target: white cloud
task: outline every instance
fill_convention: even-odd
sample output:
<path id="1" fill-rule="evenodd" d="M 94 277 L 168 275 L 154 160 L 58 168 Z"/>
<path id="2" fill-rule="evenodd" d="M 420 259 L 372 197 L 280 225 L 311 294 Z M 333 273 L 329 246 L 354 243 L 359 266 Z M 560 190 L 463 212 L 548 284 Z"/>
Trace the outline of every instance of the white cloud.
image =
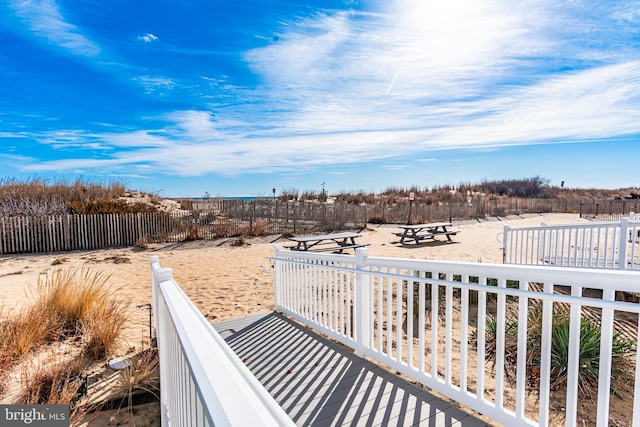
<path id="1" fill-rule="evenodd" d="M 154 42 L 158 40 L 158 37 L 151 33 L 148 33 L 140 36 L 138 36 L 138 40 L 142 41 L 145 43 L 150 43 Z"/>
<path id="2" fill-rule="evenodd" d="M 100 48 L 83 34 L 76 26 L 66 21 L 55 0 L 15 0 L 10 2 L 10 5 L 17 15 L 29 28 L 35 34 L 46 39 L 51 43 L 67 50 L 76 55 L 92 57 L 100 54 Z"/>

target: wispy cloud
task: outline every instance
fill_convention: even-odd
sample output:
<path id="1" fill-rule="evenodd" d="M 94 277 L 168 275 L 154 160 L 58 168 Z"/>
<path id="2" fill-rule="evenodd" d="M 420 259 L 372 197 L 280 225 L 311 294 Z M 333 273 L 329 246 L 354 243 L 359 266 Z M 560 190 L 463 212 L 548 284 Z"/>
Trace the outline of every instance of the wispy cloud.
<path id="1" fill-rule="evenodd" d="M 149 33 L 142 35 L 138 36 L 138 40 L 139 40 L 145 43 L 150 43 L 154 42 L 158 40 L 158 37 L 151 33 Z"/>
<path id="2" fill-rule="evenodd" d="M 97 56 L 100 52 L 100 47 L 84 35 L 78 27 L 66 21 L 55 0 L 12 0 L 10 5 L 19 19 L 23 21 L 33 33 L 45 39 L 52 44 L 58 46 L 71 52 L 76 55 L 89 56 Z"/>
<path id="3" fill-rule="evenodd" d="M 132 80 L 142 86 L 147 94 L 164 95 L 173 90 L 176 85 L 174 81 L 169 78 L 165 77 L 150 76 L 146 75 L 142 75 L 133 77 Z"/>
<path id="4" fill-rule="evenodd" d="M 371 131 L 393 132 L 397 138 L 381 134 L 382 146 L 414 144 L 414 149 L 484 146 L 488 144 L 528 144 L 566 138 L 584 138 L 627 134 L 640 131 L 637 115 L 638 64 L 620 50 L 594 43 L 598 37 L 585 30 L 597 13 L 600 24 L 614 25 L 621 8 L 606 3 L 571 6 L 493 1 L 472 6 L 461 1 L 433 3 L 417 1 L 390 2 L 379 14 L 340 13 L 313 17 L 287 28 L 277 44 L 248 52 L 246 60 L 270 82 L 271 97 L 286 105 L 294 105 L 284 122 L 283 132 L 308 133 L 347 132 L 344 140 L 357 144 L 356 134 Z M 376 147 L 373 141 L 365 145 L 367 149 Z M 626 19 L 638 19 L 627 12 Z"/>

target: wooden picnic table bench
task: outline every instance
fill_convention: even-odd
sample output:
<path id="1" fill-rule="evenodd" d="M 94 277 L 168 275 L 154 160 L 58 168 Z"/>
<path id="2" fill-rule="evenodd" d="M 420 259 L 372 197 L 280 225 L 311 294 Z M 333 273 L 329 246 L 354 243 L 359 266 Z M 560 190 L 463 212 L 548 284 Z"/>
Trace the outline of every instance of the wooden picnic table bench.
<path id="1" fill-rule="evenodd" d="M 316 235 L 293 237 L 287 238 L 297 244 L 293 245 L 285 245 L 284 247 L 292 250 L 320 252 L 325 251 L 334 251 L 340 253 L 347 249 L 354 249 L 367 246 L 370 244 L 356 242 L 356 238 L 362 237 L 360 233 L 352 232 L 337 233 L 322 235 Z"/>
<path id="2" fill-rule="evenodd" d="M 403 244 L 406 239 L 413 239 L 417 245 L 422 240 L 429 239 L 433 239 L 437 236 L 443 235 L 447 237 L 448 241 L 452 241 L 451 236 L 459 233 L 456 231 L 447 230 L 447 227 L 451 226 L 452 222 L 438 222 L 434 223 L 421 224 L 405 225 L 398 226 L 404 231 L 393 233 L 401 238 L 399 243 Z"/>

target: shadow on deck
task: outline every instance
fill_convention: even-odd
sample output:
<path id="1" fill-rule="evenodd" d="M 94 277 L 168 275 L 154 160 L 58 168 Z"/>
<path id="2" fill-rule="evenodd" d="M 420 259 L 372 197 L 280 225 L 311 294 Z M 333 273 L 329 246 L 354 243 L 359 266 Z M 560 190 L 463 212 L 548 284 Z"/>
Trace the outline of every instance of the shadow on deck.
<path id="1" fill-rule="evenodd" d="M 430 426 L 458 426 L 473 427 L 489 424 L 461 410 L 374 364 L 358 357 L 350 351 L 326 339 L 307 328 L 277 313 L 266 313 L 238 319 L 215 323 L 214 327 L 290 417 L 298 426 Z"/>

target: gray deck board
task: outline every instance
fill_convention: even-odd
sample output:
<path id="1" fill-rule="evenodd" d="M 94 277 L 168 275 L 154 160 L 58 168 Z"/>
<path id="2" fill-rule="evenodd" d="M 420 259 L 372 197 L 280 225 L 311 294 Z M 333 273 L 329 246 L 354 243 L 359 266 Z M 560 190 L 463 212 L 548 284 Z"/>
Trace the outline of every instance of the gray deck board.
<path id="1" fill-rule="evenodd" d="M 214 327 L 298 426 L 427 426 L 431 427 L 448 426 L 476 427 L 489 425 L 484 421 L 417 387 L 373 363 L 358 357 L 350 351 L 326 339 L 307 328 L 277 313 L 265 313 L 242 318 L 213 323 Z"/>

